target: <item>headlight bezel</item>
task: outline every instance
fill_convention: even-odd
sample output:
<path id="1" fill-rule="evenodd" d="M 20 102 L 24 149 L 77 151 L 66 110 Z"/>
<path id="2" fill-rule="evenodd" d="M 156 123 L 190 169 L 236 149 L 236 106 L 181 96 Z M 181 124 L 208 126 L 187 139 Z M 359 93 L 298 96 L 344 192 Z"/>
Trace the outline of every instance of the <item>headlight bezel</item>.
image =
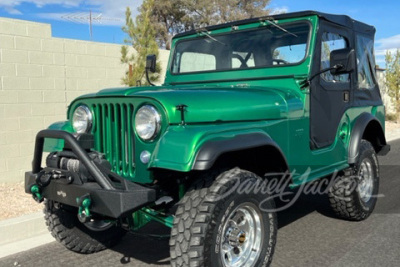
<path id="1" fill-rule="evenodd" d="M 155 140 L 159 134 L 161 130 L 162 119 L 161 116 L 160 112 L 158 111 L 156 107 L 150 104 L 144 104 L 137 109 L 134 119 L 136 120 L 134 121 L 135 127 L 135 131 L 138 137 L 142 140 L 146 142 L 151 142 Z M 138 117 L 144 109 L 146 109 L 152 113 L 154 120 L 154 130 L 151 135 L 146 136 L 142 134 L 140 129 L 138 129 L 138 120 L 139 122 Z"/>
<path id="2" fill-rule="evenodd" d="M 75 132 L 80 134 L 83 133 L 90 133 L 91 129 L 92 131 L 93 123 L 93 114 L 89 107 L 87 105 L 83 104 L 77 106 L 72 114 L 71 123 L 73 128 Z M 76 127 L 75 128 L 75 123 L 76 115 L 78 110 L 83 110 L 87 118 L 86 121 L 86 126 L 84 129 L 80 129 Z"/>

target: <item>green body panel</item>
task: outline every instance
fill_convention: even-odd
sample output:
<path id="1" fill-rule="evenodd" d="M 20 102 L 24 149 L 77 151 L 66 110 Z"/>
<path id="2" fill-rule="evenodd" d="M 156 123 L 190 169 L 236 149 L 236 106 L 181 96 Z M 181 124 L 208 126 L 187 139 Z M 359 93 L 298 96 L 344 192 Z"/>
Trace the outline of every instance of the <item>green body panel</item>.
<path id="1" fill-rule="evenodd" d="M 237 121 L 250 121 L 289 118 L 289 116 L 297 116 L 302 114 L 302 110 L 304 94 L 299 91 L 297 79 L 291 78 L 284 78 L 284 79 L 265 81 L 242 83 L 235 83 L 229 82 L 209 85 L 200 87 L 196 86 L 168 86 L 158 87 L 154 91 L 154 87 L 137 89 L 138 88 L 113 89 L 109 89 L 90 95 L 82 96 L 76 103 L 84 103 L 84 98 L 99 98 L 107 97 L 107 99 L 122 96 L 131 97 L 133 103 L 137 103 L 136 98 L 141 98 L 143 103 L 147 101 L 154 103 L 158 102 L 165 110 L 169 124 L 181 124 L 181 113 L 176 108 L 177 105 L 184 104 L 187 106 L 185 114 L 185 123 L 189 124 L 194 123 Z M 71 113 L 76 106 L 77 105 L 71 105 Z M 264 87 L 267 83 L 268 87 Z"/>
<path id="2" fill-rule="evenodd" d="M 149 167 L 163 168 L 186 172 L 192 170 L 197 153 L 204 143 L 208 141 L 226 140 L 231 139 L 237 135 L 241 135 L 258 132 L 269 136 L 277 142 L 281 141 L 283 151 L 287 146 L 284 139 L 280 132 L 286 128 L 287 122 L 284 120 L 272 120 L 268 121 L 244 122 L 231 123 L 192 125 L 182 125 L 170 126 L 164 134 L 155 149 L 152 157 L 149 163 Z M 268 135 L 265 130 L 265 129 L 268 129 Z"/>
<path id="3" fill-rule="evenodd" d="M 212 87 L 208 88 L 199 88 L 175 90 L 173 89 L 163 89 L 159 91 L 144 92 L 138 97 L 150 97 L 157 100 L 165 106 L 170 119 L 170 124 L 177 124 L 181 123 L 181 112 L 176 110 L 176 105 L 183 104 L 187 105 L 185 116 L 185 123 L 189 124 L 196 123 L 225 121 L 235 121 L 279 119 L 286 115 L 286 104 L 283 96 L 284 90 L 280 91 L 271 89 L 267 90 L 264 88 L 238 88 L 221 88 Z M 252 106 L 252 109 L 247 108 Z"/>

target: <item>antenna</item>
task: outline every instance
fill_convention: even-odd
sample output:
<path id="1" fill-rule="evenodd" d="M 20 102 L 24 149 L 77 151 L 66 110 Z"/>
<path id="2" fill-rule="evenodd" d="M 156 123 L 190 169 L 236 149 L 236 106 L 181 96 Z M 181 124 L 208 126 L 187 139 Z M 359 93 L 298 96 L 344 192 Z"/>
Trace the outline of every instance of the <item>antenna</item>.
<path id="1" fill-rule="evenodd" d="M 98 24 L 102 24 L 103 21 L 120 21 L 120 19 L 116 18 L 110 18 L 104 17 L 103 18 L 102 13 L 94 14 L 90 9 L 89 13 L 85 12 L 79 12 L 71 13 L 61 16 L 62 17 L 60 18 L 73 23 L 83 24 L 88 23 L 89 25 L 89 32 L 91 40 L 92 40 L 93 36 L 93 30 L 92 26 L 94 23 Z"/>

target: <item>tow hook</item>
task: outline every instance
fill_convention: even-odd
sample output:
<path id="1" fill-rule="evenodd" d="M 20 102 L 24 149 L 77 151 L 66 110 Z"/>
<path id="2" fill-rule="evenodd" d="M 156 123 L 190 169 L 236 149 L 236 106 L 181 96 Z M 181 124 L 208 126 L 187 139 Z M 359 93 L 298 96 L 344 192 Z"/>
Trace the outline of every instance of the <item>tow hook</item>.
<path id="1" fill-rule="evenodd" d="M 51 174 L 50 174 L 43 171 L 39 172 L 35 179 L 36 183 L 37 184 L 32 185 L 30 189 L 30 191 L 32 194 L 33 198 L 36 202 L 41 203 L 43 200 L 44 199 L 41 193 L 41 188 L 45 187 L 49 185 L 51 180 Z"/>
<path id="2" fill-rule="evenodd" d="M 36 185 L 32 185 L 30 189 L 31 192 L 34 200 L 39 203 L 41 203 L 43 201 L 43 197 L 41 193 L 40 187 L 39 186 L 35 184 Z"/>
<path id="3" fill-rule="evenodd" d="M 79 207 L 78 214 L 78 218 L 81 223 L 85 223 L 90 221 L 91 217 L 90 208 L 92 200 L 91 202 L 90 194 L 86 194 L 81 197 L 77 197 L 76 201 Z"/>

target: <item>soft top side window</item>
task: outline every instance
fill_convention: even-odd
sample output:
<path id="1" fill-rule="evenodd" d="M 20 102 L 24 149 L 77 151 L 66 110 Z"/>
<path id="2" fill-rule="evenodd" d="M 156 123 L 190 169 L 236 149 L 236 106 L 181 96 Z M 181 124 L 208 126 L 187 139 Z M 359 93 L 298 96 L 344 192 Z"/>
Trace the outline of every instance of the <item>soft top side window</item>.
<path id="1" fill-rule="evenodd" d="M 348 47 L 348 41 L 342 36 L 336 33 L 324 32 L 322 36 L 321 49 L 321 70 L 330 67 L 330 53 L 335 50 L 342 49 Z M 349 74 L 333 75 L 329 72 L 326 72 L 320 75 L 327 82 L 340 83 L 344 83 L 349 82 Z"/>
<path id="2" fill-rule="evenodd" d="M 375 65 L 374 48 L 374 44 L 372 39 L 368 37 L 360 35 L 357 35 L 356 40 L 357 67 L 358 89 L 363 90 L 372 90 L 375 86 L 374 71 Z"/>

